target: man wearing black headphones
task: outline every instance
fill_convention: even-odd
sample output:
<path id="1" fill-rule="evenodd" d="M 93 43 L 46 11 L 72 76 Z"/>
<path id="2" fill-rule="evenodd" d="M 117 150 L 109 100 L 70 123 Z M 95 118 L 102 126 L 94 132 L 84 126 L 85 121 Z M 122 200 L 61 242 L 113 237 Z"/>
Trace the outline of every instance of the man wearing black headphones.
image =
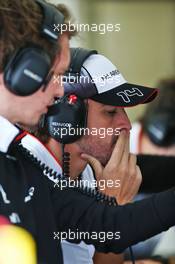
<path id="1" fill-rule="evenodd" d="M 33 126 L 37 124 L 42 114 L 46 113 L 56 97 L 63 95 L 63 87 L 51 81 L 53 74 L 61 74 L 66 70 L 69 63 L 69 39 L 72 33 L 68 31 L 61 35 L 59 31 L 54 31 L 53 24 L 60 25 L 67 22 L 67 18 L 58 10 L 60 9 L 65 14 L 63 6 L 56 7 L 39 0 L 35 1 L 31 0 L 17 1 L 19 0 L 0 0 L 0 22 L 1 26 L 0 31 L 0 172 L 0 215 L 6 216 L 12 224 L 16 224 L 25 228 L 33 234 L 37 244 L 38 259 L 39 263 L 62 263 L 62 258 L 60 249 L 57 244 L 53 239 L 52 234 L 56 229 L 55 222 L 51 208 L 50 202 L 50 198 L 47 198 L 48 188 L 47 183 L 39 181 L 43 179 L 41 171 L 28 159 L 24 158 L 23 154 L 14 146 L 13 142 L 15 138 L 19 133 L 19 128 L 13 125 L 17 123 Z M 26 200 L 30 195 L 31 187 L 33 191 L 33 196 Z M 45 213 L 44 203 L 47 207 L 47 213 Z"/>

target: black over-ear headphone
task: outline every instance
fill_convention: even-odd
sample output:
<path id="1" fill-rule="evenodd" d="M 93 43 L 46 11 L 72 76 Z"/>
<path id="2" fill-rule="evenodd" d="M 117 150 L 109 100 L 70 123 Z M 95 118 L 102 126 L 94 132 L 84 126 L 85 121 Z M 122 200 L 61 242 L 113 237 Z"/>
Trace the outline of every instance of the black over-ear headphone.
<path id="1" fill-rule="evenodd" d="M 65 144 L 72 143 L 79 139 L 80 137 L 84 135 L 85 130 L 87 123 L 87 106 L 81 98 L 73 94 L 65 94 L 65 96 L 59 99 L 54 105 L 49 108 L 49 110 L 44 119 L 44 126 L 47 130 L 50 136 L 55 139 L 59 142 Z M 93 54 L 97 54 L 97 51 L 93 50 L 88 50 L 81 48 L 71 48 L 71 60 L 69 70 L 65 73 L 73 76 L 80 76 L 81 68 L 84 62 L 89 56 Z"/>
<path id="2" fill-rule="evenodd" d="M 175 111 L 174 111 L 171 109 L 162 109 L 154 114 L 153 114 L 146 118 L 146 123 L 145 121 L 144 129 L 147 134 L 152 142 L 158 146 L 167 147 L 172 145 L 175 144 L 175 118 L 174 120 L 175 115 Z"/>
<path id="3" fill-rule="evenodd" d="M 18 49 L 12 56 L 5 67 L 4 72 L 4 81 L 7 88 L 13 93 L 20 96 L 26 96 L 30 95 L 35 92 L 44 84 L 48 83 L 48 74 L 50 70 L 51 66 L 51 59 L 49 55 L 38 45 L 30 43 L 29 45 Z M 60 33 L 58 30 L 54 32 L 54 25 L 62 24 L 64 21 L 64 16 L 53 6 L 41 0 L 36 0 L 36 2 L 41 8 L 43 12 L 43 21 L 41 30 L 41 34 L 48 39 L 48 40 L 56 43 Z"/>

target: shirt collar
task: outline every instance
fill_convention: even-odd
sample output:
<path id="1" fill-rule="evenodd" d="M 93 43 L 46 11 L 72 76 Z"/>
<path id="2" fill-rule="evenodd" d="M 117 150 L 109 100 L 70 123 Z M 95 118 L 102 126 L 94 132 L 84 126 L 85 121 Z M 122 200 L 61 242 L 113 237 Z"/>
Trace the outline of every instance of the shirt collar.
<path id="1" fill-rule="evenodd" d="M 4 117 L 0 116 L 0 151 L 5 153 L 7 152 L 10 145 L 13 140 L 17 135 L 19 133 L 19 129 L 16 127 L 6 119 Z"/>

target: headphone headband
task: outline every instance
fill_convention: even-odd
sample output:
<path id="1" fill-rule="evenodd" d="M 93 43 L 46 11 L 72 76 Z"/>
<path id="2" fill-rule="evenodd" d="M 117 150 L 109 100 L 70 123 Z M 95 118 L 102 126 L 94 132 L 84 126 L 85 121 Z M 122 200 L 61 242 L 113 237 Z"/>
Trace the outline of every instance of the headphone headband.
<path id="1" fill-rule="evenodd" d="M 66 73 L 66 74 L 68 73 L 77 74 L 77 73 L 79 74 L 81 70 L 81 68 L 85 60 L 90 56 L 94 54 L 95 54 L 99 53 L 95 50 L 91 50 L 82 48 L 73 48 L 69 49 L 71 50 L 71 59 L 69 69 Z"/>
<path id="2" fill-rule="evenodd" d="M 36 0 L 36 2 L 42 9 L 43 13 L 44 17 L 43 15 L 42 33 L 43 35 L 53 41 L 57 41 L 60 33 L 58 30 L 54 31 L 54 24 L 57 25 L 63 24 L 64 20 L 64 17 L 62 13 L 53 6 L 47 3 L 45 3 L 41 0 Z"/>

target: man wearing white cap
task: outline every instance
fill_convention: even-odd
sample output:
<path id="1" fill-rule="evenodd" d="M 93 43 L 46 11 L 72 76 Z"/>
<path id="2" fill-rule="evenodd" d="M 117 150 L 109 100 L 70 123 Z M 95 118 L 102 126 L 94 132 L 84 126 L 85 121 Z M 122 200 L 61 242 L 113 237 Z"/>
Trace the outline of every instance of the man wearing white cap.
<path id="1" fill-rule="evenodd" d="M 119 204 L 123 204 L 132 200 L 132 199 L 137 192 L 141 182 L 139 179 L 139 170 L 136 164 L 136 157 L 129 153 L 129 148 L 128 143 L 129 135 L 126 139 L 127 156 L 128 160 L 125 164 L 125 168 L 127 168 L 127 174 L 119 174 L 119 168 L 117 168 L 117 155 L 115 158 L 115 165 L 110 156 L 114 153 L 114 149 L 118 136 L 114 134 L 107 133 L 109 128 L 113 131 L 117 128 L 120 130 L 126 130 L 128 134 L 131 127 L 130 122 L 125 112 L 124 107 L 129 107 L 152 101 L 157 96 L 157 89 L 152 89 L 128 83 L 124 78 L 120 72 L 112 62 L 102 55 L 98 54 L 92 54 L 83 61 L 86 56 L 86 51 L 82 49 L 71 49 L 72 59 L 69 69 L 68 77 L 71 81 L 64 84 L 65 94 L 75 94 L 86 100 L 87 108 L 87 127 L 91 130 L 95 127 L 98 131 L 97 135 L 92 134 L 83 136 L 72 145 L 67 145 L 67 151 L 71 153 L 71 164 L 70 168 L 72 177 L 76 177 L 82 172 L 86 161 L 94 168 L 97 181 L 101 179 L 120 179 L 121 186 L 118 188 L 118 192 L 114 191 L 113 193 L 116 197 Z M 95 253 L 95 263 L 113 263 L 122 259 L 112 254 L 108 254 L 110 255 Z M 81 175 L 93 183 L 94 174 L 89 164 Z M 54 150 L 55 154 L 58 153 L 54 146 L 54 139 L 50 139 L 50 147 Z M 116 172 L 113 176 L 109 173 L 110 167 L 115 166 Z M 79 81 L 72 83 L 72 76 L 76 76 Z M 82 156 L 81 153 L 85 153 L 89 155 Z M 107 132 L 102 135 L 102 130 Z M 85 157 L 85 163 L 82 158 Z M 110 195 L 113 190 L 110 190 Z"/>

